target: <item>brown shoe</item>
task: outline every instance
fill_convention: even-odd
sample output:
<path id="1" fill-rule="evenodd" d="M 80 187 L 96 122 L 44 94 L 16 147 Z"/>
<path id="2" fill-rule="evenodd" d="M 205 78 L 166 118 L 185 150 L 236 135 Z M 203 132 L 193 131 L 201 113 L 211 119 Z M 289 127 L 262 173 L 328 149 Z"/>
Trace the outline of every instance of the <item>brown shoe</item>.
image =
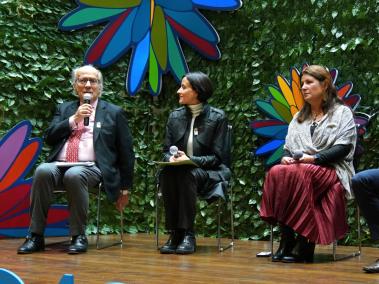
<path id="1" fill-rule="evenodd" d="M 375 262 L 367 266 L 364 266 L 363 269 L 365 272 L 370 273 L 378 273 L 379 271 L 379 260 L 378 258 Z"/>

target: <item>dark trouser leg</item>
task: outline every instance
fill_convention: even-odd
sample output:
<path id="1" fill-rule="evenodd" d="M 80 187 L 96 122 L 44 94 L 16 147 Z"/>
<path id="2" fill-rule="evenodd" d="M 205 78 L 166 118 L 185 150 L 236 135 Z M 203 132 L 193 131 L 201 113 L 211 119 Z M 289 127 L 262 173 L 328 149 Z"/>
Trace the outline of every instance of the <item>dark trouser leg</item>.
<path id="1" fill-rule="evenodd" d="M 70 233 L 72 236 L 83 235 L 85 234 L 88 212 L 89 202 L 88 189 L 96 186 L 100 182 L 101 178 L 101 173 L 99 169 L 95 166 L 90 167 L 82 166 L 76 166 L 68 169 L 64 174 L 62 181 L 64 187 L 67 192 L 68 204 L 70 212 L 69 222 L 70 224 Z"/>
<path id="2" fill-rule="evenodd" d="M 96 186 L 99 182 L 101 178 L 100 170 L 96 166 L 90 167 L 83 167 L 59 168 L 53 163 L 44 163 L 36 168 L 31 191 L 31 210 L 30 208 L 31 219 L 30 232 L 43 236 L 49 208 L 53 198 L 53 191 L 57 188 L 67 189 L 70 214 L 70 231 L 72 235 L 84 234 L 87 220 L 88 202 L 88 192 L 87 188 Z"/>
<path id="3" fill-rule="evenodd" d="M 177 185 L 177 175 L 181 170 L 177 167 L 165 167 L 162 171 L 160 175 L 160 185 L 163 198 L 164 202 L 165 212 L 165 222 L 167 230 L 172 230 L 176 229 L 177 220 L 178 214 L 177 216 L 178 209 L 176 183 Z"/>
<path id="4" fill-rule="evenodd" d="M 366 219 L 370 228 L 371 236 L 374 240 L 379 240 L 379 223 L 378 219 L 379 209 L 379 169 L 372 169 L 363 171 L 355 175 L 352 180 L 352 185 L 354 192 L 356 200 L 361 210 L 363 215 Z"/>
<path id="5" fill-rule="evenodd" d="M 205 186 L 208 176 L 207 172 L 199 168 L 193 168 L 190 170 L 184 171 L 181 177 L 181 183 L 178 187 L 178 203 L 179 207 L 177 228 L 193 231 L 194 226 L 194 222 L 196 214 L 196 206 L 197 196 L 199 189 Z"/>
<path id="6" fill-rule="evenodd" d="M 196 202 L 198 189 L 205 186 L 208 176 L 207 172 L 199 168 L 187 167 L 179 166 L 181 167 L 167 167 L 162 171 L 161 178 L 161 187 L 164 200 L 166 221 L 166 227 L 170 230 L 180 229 L 189 230 L 193 230 L 194 221 L 196 213 Z"/>
<path id="7" fill-rule="evenodd" d="M 31 190 L 31 204 L 30 213 L 31 217 L 30 232 L 40 235 L 43 235 L 44 233 L 48 211 L 53 198 L 53 191 L 58 185 L 60 181 L 61 175 L 61 170 L 52 163 L 43 163 L 37 167 L 33 179 Z"/>

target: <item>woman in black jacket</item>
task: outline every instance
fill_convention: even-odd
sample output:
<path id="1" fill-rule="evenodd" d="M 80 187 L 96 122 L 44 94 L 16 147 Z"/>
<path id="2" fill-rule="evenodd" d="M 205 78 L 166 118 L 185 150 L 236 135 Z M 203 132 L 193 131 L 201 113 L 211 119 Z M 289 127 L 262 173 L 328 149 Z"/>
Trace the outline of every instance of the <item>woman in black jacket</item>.
<path id="1" fill-rule="evenodd" d="M 170 237 L 164 246 L 160 249 L 161 253 L 191 254 L 196 250 L 196 242 L 194 232 L 194 223 L 196 211 L 196 199 L 198 194 L 208 199 L 223 195 L 223 188 L 218 185 L 224 185 L 230 178 L 230 171 L 228 167 L 230 159 L 230 148 L 227 139 L 228 123 L 223 111 L 210 106 L 207 102 L 213 92 L 212 84 L 208 76 L 201 72 L 190 72 L 183 77 L 180 88 L 177 92 L 179 97 L 179 103 L 183 106 L 171 112 L 166 127 L 166 133 L 164 145 L 164 161 L 174 162 L 191 161 L 197 165 L 173 165 L 167 166 L 161 171 L 160 182 L 164 201 L 166 216 L 166 226 L 170 233 Z M 178 149 L 177 153 L 170 153 L 170 146 L 176 146 Z"/>

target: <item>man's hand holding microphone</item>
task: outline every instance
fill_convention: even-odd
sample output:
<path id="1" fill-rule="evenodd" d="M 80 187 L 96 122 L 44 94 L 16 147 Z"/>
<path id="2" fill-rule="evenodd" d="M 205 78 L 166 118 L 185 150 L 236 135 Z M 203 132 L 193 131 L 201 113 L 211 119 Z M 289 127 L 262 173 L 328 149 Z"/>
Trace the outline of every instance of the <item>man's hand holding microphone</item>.
<path id="1" fill-rule="evenodd" d="M 74 120 L 76 124 L 83 120 L 84 127 L 89 125 L 89 118 L 92 113 L 93 109 L 93 108 L 90 103 L 91 103 L 92 95 L 91 93 L 85 93 L 83 96 L 83 104 L 80 105 L 74 115 Z"/>

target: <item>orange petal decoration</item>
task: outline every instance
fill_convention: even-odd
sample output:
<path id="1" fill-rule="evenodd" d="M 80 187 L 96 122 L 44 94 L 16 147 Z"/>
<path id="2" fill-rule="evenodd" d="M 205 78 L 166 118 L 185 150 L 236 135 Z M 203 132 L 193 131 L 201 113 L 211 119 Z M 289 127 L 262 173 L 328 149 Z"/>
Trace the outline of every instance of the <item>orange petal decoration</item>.
<path id="1" fill-rule="evenodd" d="M 12 185 L 17 179 L 19 179 L 28 167 L 36 154 L 38 153 L 39 146 L 39 142 L 38 141 L 34 141 L 25 147 L 20 153 L 15 160 L 5 176 L 1 181 L 0 184 L 0 192 Z"/>

